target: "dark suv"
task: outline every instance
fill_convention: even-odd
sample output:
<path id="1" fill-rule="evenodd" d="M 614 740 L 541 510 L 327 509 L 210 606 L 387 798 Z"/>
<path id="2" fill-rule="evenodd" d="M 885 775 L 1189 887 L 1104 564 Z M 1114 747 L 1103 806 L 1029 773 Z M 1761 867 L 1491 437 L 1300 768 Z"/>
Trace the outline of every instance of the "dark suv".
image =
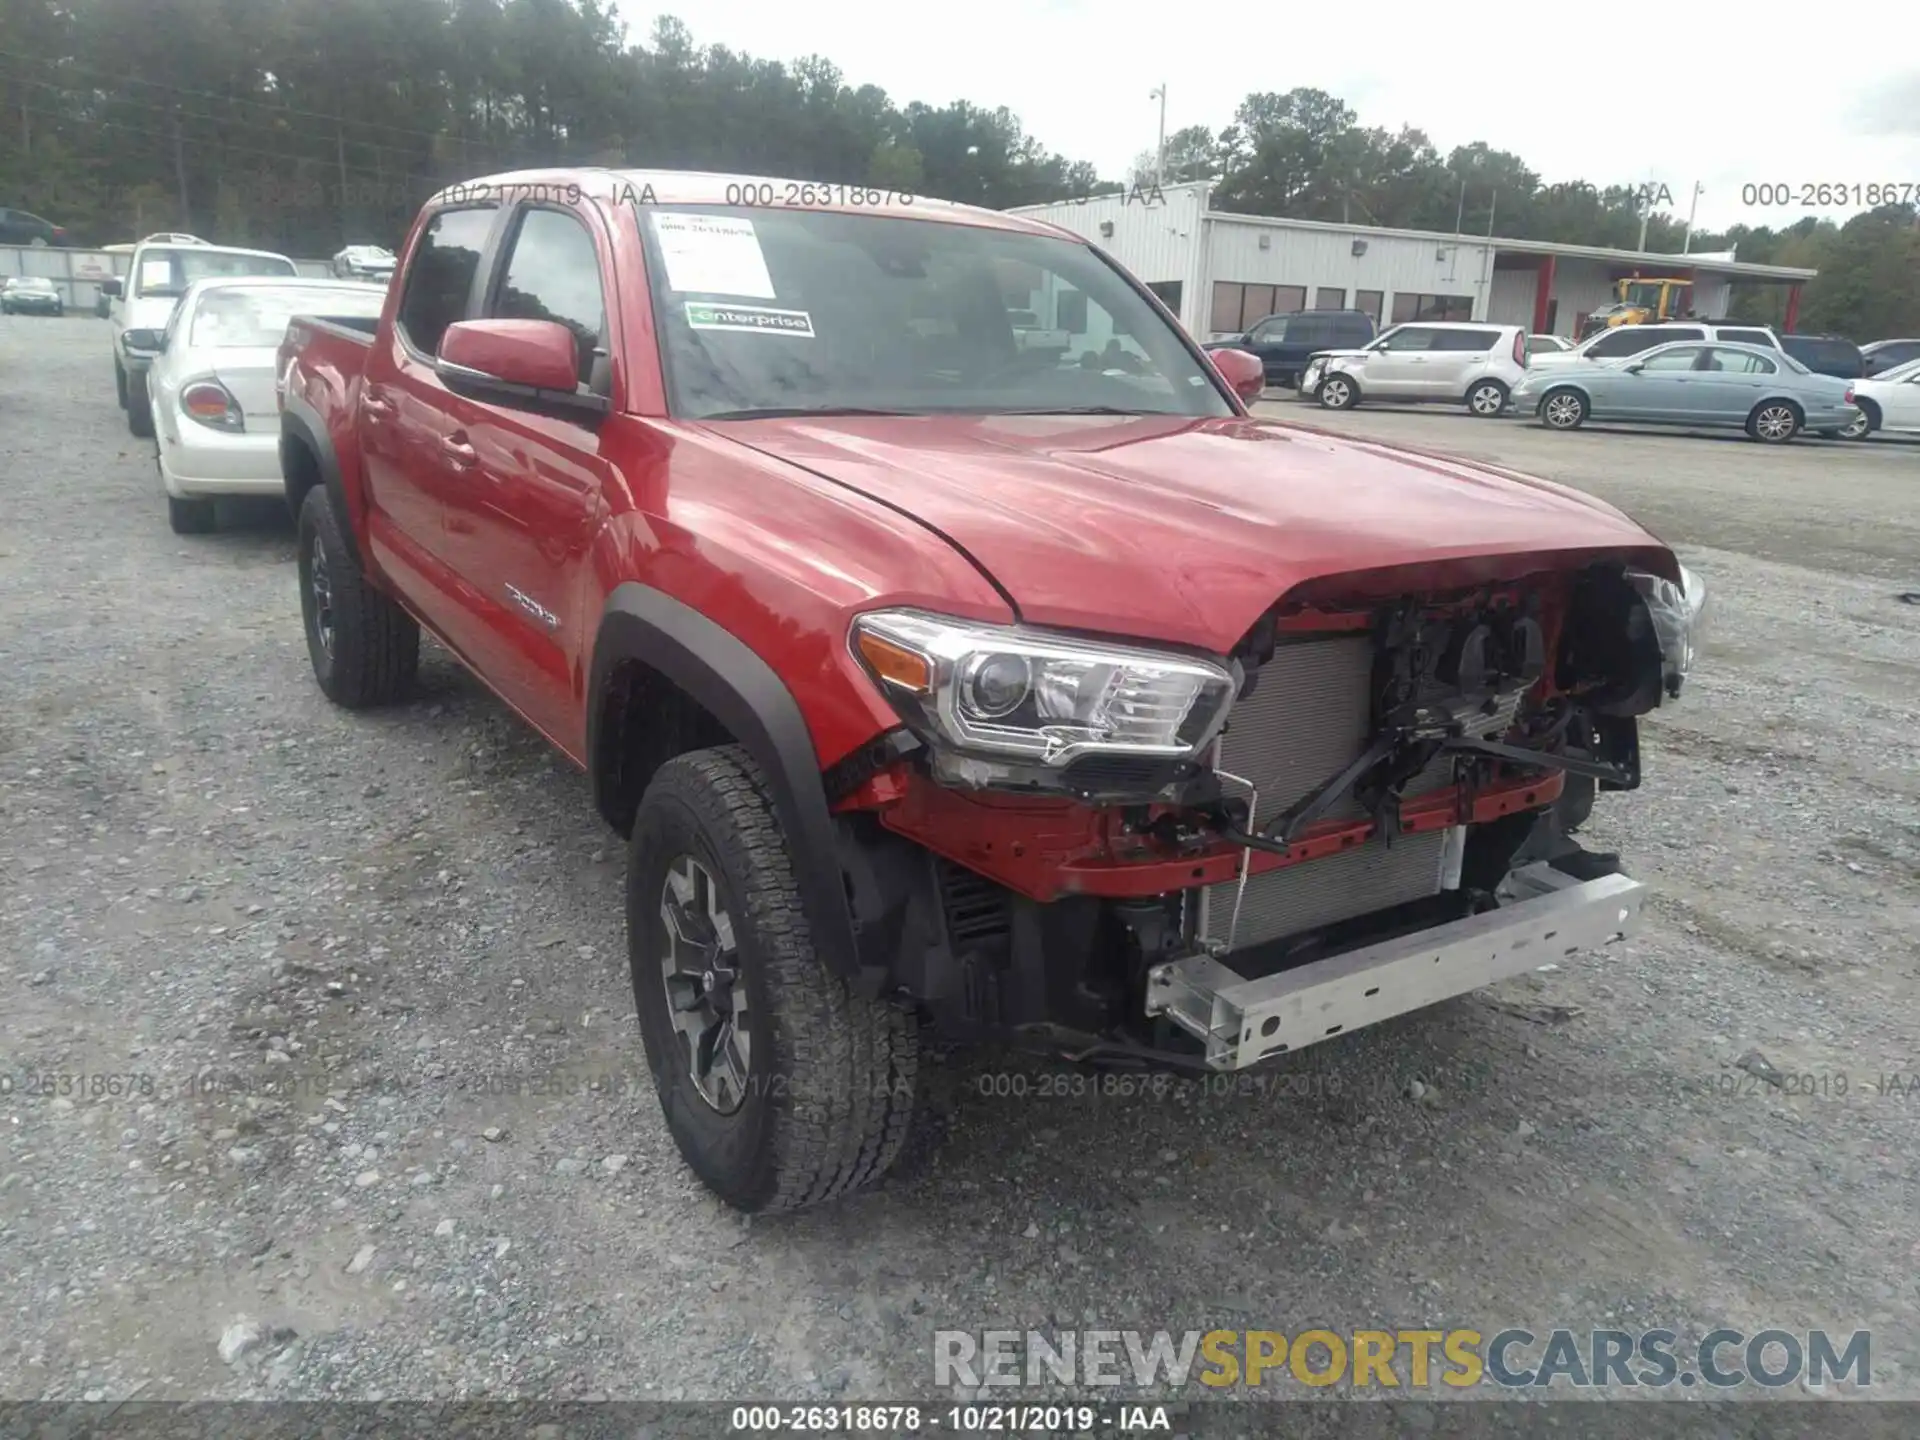
<path id="1" fill-rule="evenodd" d="M 1370 315 L 1358 310 L 1318 309 L 1269 316 L 1251 327 L 1246 334 L 1209 345 L 1208 349 L 1231 348 L 1246 349 L 1262 359 L 1268 385 L 1296 387 L 1309 358 L 1319 351 L 1357 349 L 1374 340 L 1377 327 Z"/>
<path id="2" fill-rule="evenodd" d="M 1792 334 L 1780 336 L 1781 349 L 1812 371 L 1845 379 L 1861 379 L 1865 372 L 1861 348 L 1843 337 Z"/>

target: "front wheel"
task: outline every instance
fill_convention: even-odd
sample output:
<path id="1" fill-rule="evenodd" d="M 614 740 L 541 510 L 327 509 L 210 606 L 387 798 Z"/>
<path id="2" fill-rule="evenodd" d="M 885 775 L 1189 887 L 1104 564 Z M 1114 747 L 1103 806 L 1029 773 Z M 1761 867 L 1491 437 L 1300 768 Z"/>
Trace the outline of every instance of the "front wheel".
<path id="1" fill-rule="evenodd" d="M 1862 400 L 1858 402 L 1859 414 L 1851 423 L 1838 432 L 1840 438 L 1846 440 L 1860 440 L 1865 438 L 1880 426 L 1880 417 L 1877 407 L 1873 406 L 1871 401 Z"/>
<path id="2" fill-rule="evenodd" d="M 1507 387 L 1501 381 L 1488 379 L 1477 383 L 1469 389 L 1465 398 L 1467 407 L 1473 415 L 1483 418 L 1497 417 L 1507 406 L 1509 395 Z"/>
<path id="3" fill-rule="evenodd" d="M 1802 426 L 1802 418 L 1795 406 L 1783 401 L 1766 401 L 1755 407 L 1747 422 L 1747 432 L 1753 438 L 1763 443 L 1776 444 L 1788 442 L 1794 438 Z"/>
<path id="4" fill-rule="evenodd" d="M 128 405 L 128 378 L 123 367 L 116 360 L 115 367 L 115 386 L 118 405 L 124 411 Z"/>
<path id="5" fill-rule="evenodd" d="M 210 533 L 214 528 L 216 520 L 214 502 L 204 499 L 187 499 L 168 495 L 167 500 L 169 523 L 173 533 L 182 535 Z"/>
<path id="6" fill-rule="evenodd" d="M 1540 404 L 1539 414 L 1544 424 L 1550 428 L 1563 431 L 1575 430 L 1585 423 L 1589 409 L 1586 399 L 1579 391 L 1568 389 L 1550 391 Z"/>
<path id="7" fill-rule="evenodd" d="M 153 438 L 154 432 L 147 383 L 144 375 L 128 375 L 126 379 L 126 401 L 127 423 L 130 434 L 138 438 Z"/>
<path id="8" fill-rule="evenodd" d="M 300 511 L 297 533 L 298 572 L 304 628 L 316 680 L 327 698 L 347 709 L 366 708 L 398 700 L 409 687 L 417 669 L 420 637 L 417 623 L 397 603 L 368 584 L 344 524 L 324 486 L 314 486 L 307 494 Z"/>
<path id="9" fill-rule="evenodd" d="M 1359 400 L 1358 387 L 1344 375 L 1332 374 L 1322 379 L 1316 392 L 1316 398 L 1323 407 L 1333 410 L 1344 410 L 1353 407 Z"/>
<path id="10" fill-rule="evenodd" d="M 765 775 L 743 748 L 730 746 L 683 753 L 660 767 L 645 792 L 631 834 L 627 880 L 628 947 L 637 1013 L 648 1062 L 668 1127 L 689 1167 L 725 1202 L 749 1213 L 791 1210 L 828 1200 L 879 1178 L 897 1158 L 911 1127 L 919 1050 L 915 1017 L 884 999 L 862 997 L 828 969 L 810 934 L 791 858 Z"/>

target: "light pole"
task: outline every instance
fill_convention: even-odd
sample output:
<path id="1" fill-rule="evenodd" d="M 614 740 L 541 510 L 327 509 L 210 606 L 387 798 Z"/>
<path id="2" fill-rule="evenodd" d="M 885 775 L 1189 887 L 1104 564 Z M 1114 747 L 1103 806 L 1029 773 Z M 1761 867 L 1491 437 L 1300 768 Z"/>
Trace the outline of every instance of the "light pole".
<path id="1" fill-rule="evenodd" d="M 1156 98 L 1160 101 L 1158 132 L 1155 156 L 1155 181 L 1156 187 L 1164 185 L 1166 118 L 1166 106 L 1167 90 L 1164 82 L 1150 92 L 1149 98 Z"/>
<path id="2" fill-rule="evenodd" d="M 1703 183 L 1696 182 L 1694 189 L 1683 241 L 1683 254 L 1690 253 L 1691 234 L 1694 226 L 1698 200 L 1704 189 Z"/>

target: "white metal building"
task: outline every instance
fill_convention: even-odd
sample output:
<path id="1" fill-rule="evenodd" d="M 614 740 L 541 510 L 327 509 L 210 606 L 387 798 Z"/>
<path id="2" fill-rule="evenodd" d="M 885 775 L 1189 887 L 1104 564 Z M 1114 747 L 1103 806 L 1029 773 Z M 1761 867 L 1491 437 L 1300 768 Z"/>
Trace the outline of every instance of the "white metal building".
<path id="1" fill-rule="evenodd" d="M 1741 263 L 1728 256 L 1653 254 L 1554 243 L 1241 215 L 1210 208 L 1211 182 L 1201 181 L 1022 208 L 1014 213 L 1049 222 L 1092 240 L 1154 289 L 1193 335 L 1207 340 L 1240 333 L 1266 315 L 1310 308 L 1350 308 L 1365 311 L 1381 326 L 1417 318 L 1489 321 L 1527 326 L 1533 332 L 1576 336 L 1587 313 L 1613 301 L 1615 281 L 1633 276 L 1689 278 L 1694 282 L 1690 308 L 1704 317 L 1724 314 L 1734 278 L 1789 286 L 1785 329 L 1795 324 L 1801 287 L 1817 273 L 1810 269 Z"/>

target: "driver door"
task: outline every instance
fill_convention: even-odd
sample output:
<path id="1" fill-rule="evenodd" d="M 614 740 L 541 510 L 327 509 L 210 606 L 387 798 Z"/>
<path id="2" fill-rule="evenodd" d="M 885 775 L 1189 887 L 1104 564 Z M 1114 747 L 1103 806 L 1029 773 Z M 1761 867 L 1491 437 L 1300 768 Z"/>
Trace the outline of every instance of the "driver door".
<path id="1" fill-rule="evenodd" d="M 1707 401 L 1699 367 L 1708 352 L 1706 345 L 1676 345 L 1624 363 L 1607 388 L 1613 403 L 1609 407 L 1618 418 L 1648 421 L 1705 423 Z"/>
<path id="2" fill-rule="evenodd" d="M 1383 397 L 1418 397 L 1426 393 L 1429 387 L 1426 378 L 1437 333 L 1433 327 L 1409 324 L 1390 331 L 1368 347 L 1365 354 L 1354 359 L 1350 364 L 1364 394 Z"/>

